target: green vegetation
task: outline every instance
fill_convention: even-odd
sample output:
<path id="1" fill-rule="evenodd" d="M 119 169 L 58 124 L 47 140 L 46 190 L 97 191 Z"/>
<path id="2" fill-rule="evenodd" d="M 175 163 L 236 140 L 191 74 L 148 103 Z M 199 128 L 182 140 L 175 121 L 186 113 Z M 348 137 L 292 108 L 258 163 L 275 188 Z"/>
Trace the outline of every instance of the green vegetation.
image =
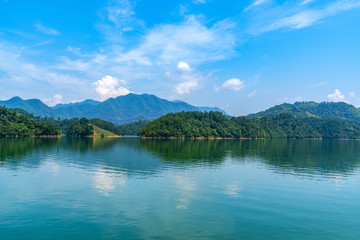
<path id="1" fill-rule="evenodd" d="M 55 136 L 60 135 L 60 129 L 58 126 L 51 124 L 33 121 L 34 120 L 29 119 L 23 115 L 13 112 L 9 111 L 6 107 L 0 107 L 0 136 Z"/>
<path id="2" fill-rule="evenodd" d="M 112 137 L 119 136 L 114 133 L 98 127 L 99 126 L 93 125 L 91 124 L 93 128 L 94 132 L 93 130 L 93 135 L 95 136 L 99 136 L 103 137 L 107 136 L 108 137 Z"/>
<path id="3" fill-rule="evenodd" d="M 120 132 L 121 135 L 132 136 L 140 136 L 141 129 L 145 127 L 150 121 L 144 120 L 141 120 L 128 124 L 121 125 L 117 128 L 119 128 Z"/>
<path id="4" fill-rule="evenodd" d="M 86 136 L 93 135 L 94 131 L 88 119 L 84 118 L 79 118 L 67 119 L 63 120 L 45 117 L 46 118 L 37 117 L 21 109 L 8 109 L 4 107 L 0 107 L 0 136 L 45 136 L 65 134 L 68 136 Z"/>
<path id="5" fill-rule="evenodd" d="M 140 133 L 141 129 L 145 127 L 150 121 L 145 120 L 141 120 L 128 124 L 126 124 L 118 126 L 110 122 L 96 118 L 90 120 L 90 123 L 97 126 L 98 127 L 110 132 L 114 133 L 114 135 L 119 135 L 136 136 L 140 136 Z M 105 136 L 107 135 L 106 133 Z"/>
<path id="6" fill-rule="evenodd" d="M 88 119 L 84 118 L 79 118 L 81 119 L 76 118 L 72 118 L 74 119 L 60 121 L 63 123 L 66 121 L 67 121 L 66 133 L 67 136 L 86 136 L 93 135 L 94 131 L 93 127 L 90 123 Z"/>
<path id="7" fill-rule="evenodd" d="M 312 102 L 297 102 L 293 104 L 286 103 L 272 107 L 264 111 L 254 114 L 249 115 L 248 118 L 259 118 L 265 116 L 270 116 L 277 115 L 281 113 L 287 113 L 292 115 L 298 118 L 306 118 L 310 117 L 321 118 L 337 118 L 352 121 L 360 122 L 360 110 L 354 106 L 343 102 L 324 102 L 320 103 Z"/>
<path id="8" fill-rule="evenodd" d="M 308 118 L 299 119 L 289 114 L 284 113 L 276 115 L 271 115 L 258 118 L 235 117 L 229 118 L 219 112 L 182 112 L 178 113 L 170 113 L 151 122 L 141 130 L 141 136 L 155 138 L 249 138 L 296 138 L 300 139 L 305 138 L 342 138 L 351 139 L 360 138 L 360 125 L 356 123 L 347 121 L 342 119 L 330 119 Z"/>
<path id="9" fill-rule="evenodd" d="M 100 128 L 109 132 L 113 133 L 113 135 L 122 135 L 120 128 L 112 123 L 104 120 L 102 120 L 98 118 L 95 118 L 90 120 L 90 123 Z"/>

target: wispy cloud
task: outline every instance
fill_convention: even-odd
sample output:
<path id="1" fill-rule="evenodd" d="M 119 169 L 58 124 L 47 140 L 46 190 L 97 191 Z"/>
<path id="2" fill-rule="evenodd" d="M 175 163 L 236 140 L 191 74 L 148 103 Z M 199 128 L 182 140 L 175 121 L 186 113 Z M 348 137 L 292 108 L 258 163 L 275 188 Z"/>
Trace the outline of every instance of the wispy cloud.
<path id="1" fill-rule="evenodd" d="M 98 12 L 100 19 L 97 27 L 104 41 L 100 48 L 85 53 L 86 48 L 82 49 L 71 46 L 64 50 L 64 54 L 48 64 L 38 64 L 34 61 L 21 57 L 22 46 L 4 46 L 0 46 L 0 70 L 4 71 L 9 78 L 18 81 L 37 81 L 54 86 L 61 84 L 85 91 L 95 87 L 92 83 L 106 76 L 115 76 L 120 79 L 125 79 L 131 86 L 138 81 L 137 87 L 152 91 L 156 81 L 165 86 L 163 90 L 171 95 L 177 94 L 182 95 L 189 94 L 209 84 L 209 78 L 204 71 L 212 71 L 201 67 L 219 61 L 229 59 L 239 54 L 239 46 L 253 37 L 258 36 L 266 32 L 282 29 L 295 30 L 311 26 L 339 13 L 360 7 L 360 2 L 352 0 L 334 1 L 312 1 L 308 0 L 300 1 L 291 1 L 281 4 L 277 1 L 265 0 L 253 0 L 246 11 L 240 11 L 238 15 L 220 19 L 207 19 L 205 15 L 196 15 L 190 14 L 192 4 L 185 5 L 189 8 L 176 22 L 163 22 L 148 27 L 143 20 L 139 19 L 135 11 L 137 1 L 129 0 L 110 1 L 108 5 Z M 222 89 L 240 90 L 245 86 L 241 79 L 229 80 L 218 87 Z M 35 24 L 36 29 L 46 34 L 59 35 L 59 31 L 40 24 Z M 39 45 L 52 43 L 53 40 L 36 39 Z M 12 31 L 12 33 L 26 37 L 40 37 Z M 209 2 L 205 0 L 195 0 L 191 3 L 202 4 Z M 120 87 L 125 87 L 120 84 L 112 88 L 117 94 Z M 309 87 L 317 87 L 327 84 L 323 82 Z M 169 72 L 169 76 L 164 76 L 164 72 Z M 249 97 L 256 96 L 254 91 Z"/>
<path id="2" fill-rule="evenodd" d="M 103 76 L 108 75 L 117 76 L 130 82 L 139 79 L 156 79 L 160 82 L 166 78 L 165 86 L 175 89 L 175 94 L 188 94 L 201 88 L 205 83 L 207 78 L 202 76 L 202 74 L 189 71 L 185 74 L 188 65 L 195 67 L 205 64 L 231 58 L 237 54 L 237 47 L 243 43 L 245 35 L 258 35 L 265 32 L 284 28 L 297 29 L 309 26 L 317 22 L 328 14 L 334 14 L 341 10 L 357 7 L 349 1 L 342 2 L 338 5 L 333 3 L 319 10 L 302 6 L 299 2 L 279 5 L 272 1 L 252 1 L 253 7 L 262 5 L 257 14 L 240 13 L 241 17 L 233 17 L 221 20 L 209 22 L 203 16 L 185 15 L 183 21 L 175 23 L 163 23 L 155 25 L 149 29 L 145 28 L 144 22 L 137 18 L 134 8 L 137 1 L 122 0 L 112 1 L 100 14 L 103 20 L 98 26 L 109 46 L 87 56 L 79 55 L 75 48 L 67 48 L 76 55 L 59 58 L 60 62 L 55 66 L 59 69 L 82 72 L 88 76 Z M 142 32 L 130 45 L 128 39 L 134 38 L 126 38 L 126 34 L 132 31 Z M 246 18 L 250 25 L 246 27 L 239 23 Z M 154 84 L 144 82 L 142 85 L 150 89 Z M 173 66 L 178 66 L 177 73 L 173 71 Z M 168 72 L 171 76 L 164 76 L 163 72 Z M 241 85 L 232 87 L 239 89 Z"/>
<path id="3" fill-rule="evenodd" d="M 300 4 L 289 2 L 285 4 L 273 4 L 266 8 L 258 14 L 250 16 L 250 27 L 245 31 L 254 35 L 259 35 L 263 33 L 280 29 L 299 29 L 311 26 L 319 22 L 319 21 L 335 15 L 339 13 L 360 7 L 360 2 L 353 0 L 344 0 L 342 1 L 334 1 L 324 6 L 309 7 L 306 3 L 310 3 L 310 1 L 305 1 Z"/>
<path id="4" fill-rule="evenodd" d="M 279 103 L 293 103 L 301 101 L 303 101 L 303 97 L 299 96 L 298 96 L 294 98 L 285 97 L 281 99 L 278 100 Z"/>
<path id="5" fill-rule="evenodd" d="M 38 31 L 39 31 L 45 34 L 52 35 L 59 35 L 60 33 L 60 32 L 56 30 L 45 26 L 39 23 L 34 25 Z"/>
<path id="6" fill-rule="evenodd" d="M 11 86 L 18 88 L 34 89 L 33 94 L 39 89 L 43 89 L 50 86 L 53 89 L 67 89 L 71 90 L 78 89 L 81 93 L 81 89 L 85 89 L 84 81 L 81 77 L 54 70 L 44 64 L 36 64 L 22 56 L 21 47 L 5 44 L 0 41 L 0 71 L 6 74 L 6 77 L 0 78 L 0 82 L 6 82 L 5 86 L 7 90 Z"/>
<path id="7" fill-rule="evenodd" d="M 81 49 L 80 48 L 76 48 L 71 46 L 68 46 L 67 49 L 68 51 L 74 53 L 75 55 L 79 55 L 80 56 L 81 55 L 80 51 Z"/>
<path id="8" fill-rule="evenodd" d="M 307 86 L 310 88 L 314 88 L 324 86 L 328 84 L 328 82 L 322 82 L 314 84 Z"/>
<path id="9" fill-rule="evenodd" d="M 228 20 L 221 21 L 216 23 L 210 27 L 206 27 L 196 16 L 190 15 L 184 21 L 179 24 L 160 24 L 149 31 L 144 37 L 141 44 L 134 49 L 126 53 L 128 61 L 134 61 L 141 64 L 143 63 L 147 64 L 150 62 L 158 64 L 173 64 L 177 62 L 181 59 L 185 59 L 193 63 L 200 63 L 224 59 L 233 54 L 236 46 L 234 36 L 231 31 L 235 24 Z M 122 56 L 120 59 L 123 60 Z"/>
<path id="10" fill-rule="evenodd" d="M 204 4 L 211 1 L 212 0 L 194 0 L 192 1 L 196 4 Z"/>
<path id="11" fill-rule="evenodd" d="M 268 1 L 269 0 L 256 0 L 252 2 L 248 7 L 243 10 L 246 11 L 247 11 L 264 3 Z"/>
<path id="12" fill-rule="evenodd" d="M 314 1 L 315 0 L 303 0 L 305 1 L 301 2 L 301 5 L 305 5 L 310 3 Z"/>
<path id="13" fill-rule="evenodd" d="M 49 106 L 54 106 L 58 104 L 62 103 L 63 98 L 62 95 L 58 94 L 55 94 L 53 97 L 49 98 L 41 99 L 41 101 L 42 101 Z"/>
<path id="14" fill-rule="evenodd" d="M 119 44 L 120 43 L 125 43 L 127 39 L 123 35 L 129 32 L 137 31 L 137 32 L 141 31 L 145 29 L 145 24 L 142 20 L 137 18 L 134 9 L 136 1 L 128 0 L 110 0 L 108 6 L 104 8 L 99 12 L 102 22 L 97 25 L 98 29 L 103 33 L 107 41 Z"/>
<path id="15" fill-rule="evenodd" d="M 254 91 L 252 91 L 252 92 L 248 94 L 248 98 L 252 98 L 256 96 L 254 95 L 256 95 L 260 92 L 256 90 Z"/>

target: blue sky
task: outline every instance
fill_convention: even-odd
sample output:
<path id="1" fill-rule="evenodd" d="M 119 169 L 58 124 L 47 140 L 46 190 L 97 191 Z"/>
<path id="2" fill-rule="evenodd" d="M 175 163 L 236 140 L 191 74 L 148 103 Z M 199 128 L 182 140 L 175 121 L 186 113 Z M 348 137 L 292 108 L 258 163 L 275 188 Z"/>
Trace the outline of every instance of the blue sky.
<path id="1" fill-rule="evenodd" d="M 0 99 L 8 99 L 17 95 L 25 99 L 34 98 L 41 99 L 49 105 L 92 99 L 103 100 L 132 92 L 139 94 L 147 93 L 171 100 L 179 99 L 198 106 L 218 106 L 233 115 L 242 115 L 259 111 L 283 102 L 308 101 L 344 101 L 360 107 L 360 0 L 278 0 L 190 0 L 186 1 L 166 0 L 70 1 L 66 0 L 58 1 L 39 0 L 35 1 L 0 0 Z"/>

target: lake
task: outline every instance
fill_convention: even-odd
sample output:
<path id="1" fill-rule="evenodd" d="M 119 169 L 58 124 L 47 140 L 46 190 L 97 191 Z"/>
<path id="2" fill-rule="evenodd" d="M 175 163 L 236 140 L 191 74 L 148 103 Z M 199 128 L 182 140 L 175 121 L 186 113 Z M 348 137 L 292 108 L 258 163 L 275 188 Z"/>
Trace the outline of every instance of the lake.
<path id="1" fill-rule="evenodd" d="M 1 138 L 0 143 L 0 239 L 216 239 L 360 239 L 360 141 L 328 140 L 144 140 L 137 138 Z"/>

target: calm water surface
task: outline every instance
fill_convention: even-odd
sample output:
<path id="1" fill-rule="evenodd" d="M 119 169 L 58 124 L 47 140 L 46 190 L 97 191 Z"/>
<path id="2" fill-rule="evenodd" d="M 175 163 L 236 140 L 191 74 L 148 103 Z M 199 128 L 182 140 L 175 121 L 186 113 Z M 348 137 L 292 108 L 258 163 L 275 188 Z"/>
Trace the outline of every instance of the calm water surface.
<path id="1" fill-rule="evenodd" d="M 36 139 L 32 138 L 16 139 L 0 139 L 0 239 L 215 239 L 360 239 L 360 141 L 263 140 L 141 140 L 137 138 Z"/>

